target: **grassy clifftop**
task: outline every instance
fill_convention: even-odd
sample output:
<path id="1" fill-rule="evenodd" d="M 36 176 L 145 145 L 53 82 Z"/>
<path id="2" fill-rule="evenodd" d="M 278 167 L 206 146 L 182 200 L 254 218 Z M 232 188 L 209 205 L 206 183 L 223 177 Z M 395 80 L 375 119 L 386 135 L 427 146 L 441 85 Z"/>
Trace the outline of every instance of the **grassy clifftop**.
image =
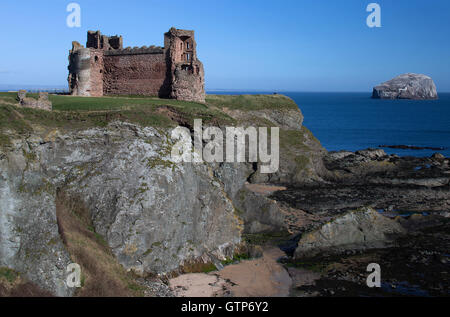
<path id="1" fill-rule="evenodd" d="M 226 108 L 233 110 L 245 110 L 249 111 L 269 109 L 286 110 L 297 110 L 298 108 L 295 102 L 291 99 L 283 95 L 277 95 L 208 95 L 206 98 L 206 103 L 211 106 L 215 106 L 221 109 Z"/>
<path id="2" fill-rule="evenodd" d="M 221 95 L 208 95 L 205 104 L 157 98 L 153 97 L 128 96 L 82 97 L 55 95 L 48 96 L 54 106 L 52 112 L 19 107 L 18 102 L 16 98 L 17 94 L 13 92 L 0 93 L 0 145 L 8 142 L 7 134 L 14 133 L 21 134 L 32 132 L 35 125 L 51 129 L 57 128 L 67 130 L 102 126 L 106 126 L 111 121 L 119 120 L 139 124 L 143 126 L 166 127 L 173 127 L 179 125 L 192 125 L 195 118 L 203 119 L 204 124 L 217 125 L 235 125 L 237 120 L 228 114 L 226 109 L 248 111 L 270 109 L 287 110 L 298 109 L 297 105 L 290 98 L 280 95 L 241 95 L 237 96 Z M 37 94 L 29 94 L 28 97 L 37 98 Z"/>
<path id="3" fill-rule="evenodd" d="M 279 109 L 297 109 L 297 106 L 293 100 L 283 95 L 207 95 L 205 104 L 200 103 L 141 96 L 115 96 L 93 97 L 63 96 L 65 95 L 50 95 L 49 98 L 52 102 L 54 111 L 107 111 L 149 108 L 157 108 L 163 106 L 170 106 L 183 109 L 189 111 L 203 111 L 213 108 L 224 108 L 246 110 Z M 13 92 L 0 92 L 0 105 L 18 105 L 17 97 L 17 93 Z M 37 94 L 28 94 L 27 96 L 37 99 Z"/>
<path id="4" fill-rule="evenodd" d="M 140 124 L 144 126 L 175 126 L 177 122 L 164 110 L 170 108 L 169 114 L 177 115 L 187 120 L 198 117 L 202 118 L 206 121 L 216 118 L 223 121 L 230 120 L 220 111 L 210 109 L 207 105 L 197 103 L 163 99 L 147 97 L 81 97 L 50 95 L 49 98 L 53 105 L 53 111 L 49 112 L 18 107 L 15 93 L 0 93 L 0 123 L 2 127 L 27 129 L 31 124 L 42 124 L 50 127 L 81 128 L 93 126 L 103 126 L 114 120 L 122 120 Z M 30 93 L 29 97 L 36 97 Z"/>

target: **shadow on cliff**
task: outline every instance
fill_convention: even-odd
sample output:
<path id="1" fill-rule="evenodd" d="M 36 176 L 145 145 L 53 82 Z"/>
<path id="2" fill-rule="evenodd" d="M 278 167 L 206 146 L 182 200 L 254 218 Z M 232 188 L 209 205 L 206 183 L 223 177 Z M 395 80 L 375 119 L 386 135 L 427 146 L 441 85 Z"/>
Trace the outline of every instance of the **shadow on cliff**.
<path id="1" fill-rule="evenodd" d="M 29 281 L 25 278 L 19 273 L 11 269 L 7 268 L 0 268 L 0 297 L 52 297 L 53 295 L 49 292 L 41 288 L 37 285 Z"/>
<path id="2" fill-rule="evenodd" d="M 117 261 L 106 243 L 103 237 L 95 232 L 88 210 L 79 198 L 68 196 L 65 191 L 58 189 L 56 199 L 56 208 L 58 229 L 64 244 L 68 251 L 73 262 L 81 265 L 81 287 L 76 290 L 75 296 L 84 297 L 117 297 L 142 296 L 142 287 L 135 283 L 134 277 L 127 273 Z"/>

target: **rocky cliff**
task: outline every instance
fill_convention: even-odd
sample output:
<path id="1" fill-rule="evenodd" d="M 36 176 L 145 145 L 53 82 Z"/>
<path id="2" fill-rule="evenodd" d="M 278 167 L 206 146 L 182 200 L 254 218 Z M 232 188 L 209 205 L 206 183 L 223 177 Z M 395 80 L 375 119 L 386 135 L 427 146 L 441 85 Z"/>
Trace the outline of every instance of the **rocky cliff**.
<path id="1" fill-rule="evenodd" d="M 420 74 L 407 73 L 396 77 L 373 88 L 372 98 L 379 99 L 437 99 L 438 97 L 436 90 L 436 87 L 432 79 L 426 75 Z"/>
<path id="2" fill-rule="evenodd" d="M 107 274 L 112 283 L 130 288 L 125 271 L 131 271 L 141 276 L 152 274 L 162 275 L 177 271 L 190 271 L 231 258 L 243 249 L 242 232 L 260 233 L 282 231 L 286 229 L 273 201 L 262 195 L 255 194 L 245 188 L 246 182 L 311 182 L 321 178 L 321 156 L 326 152 L 308 130 L 302 126 L 302 115 L 293 101 L 283 96 L 228 97 L 210 96 L 208 105 L 158 105 L 148 114 L 148 105 L 134 121 L 134 109 L 94 113 L 58 111 L 44 115 L 40 110 L 23 109 L 10 105 L 0 105 L 2 125 L 0 160 L 0 266 L 16 271 L 41 288 L 59 296 L 69 296 L 75 293 L 65 284 L 67 264 L 74 262 L 81 263 L 86 285 L 92 285 L 96 275 Z M 259 163 L 174 163 L 170 155 L 173 142 L 170 137 L 171 128 L 179 124 L 191 127 L 193 116 L 202 118 L 211 125 L 223 126 L 227 123 L 281 127 L 280 169 L 272 175 L 261 174 Z M 65 99 L 59 104 L 56 97 L 53 108 L 63 107 L 69 100 L 87 101 L 87 99 Z M 262 207 L 267 213 L 259 213 Z"/>

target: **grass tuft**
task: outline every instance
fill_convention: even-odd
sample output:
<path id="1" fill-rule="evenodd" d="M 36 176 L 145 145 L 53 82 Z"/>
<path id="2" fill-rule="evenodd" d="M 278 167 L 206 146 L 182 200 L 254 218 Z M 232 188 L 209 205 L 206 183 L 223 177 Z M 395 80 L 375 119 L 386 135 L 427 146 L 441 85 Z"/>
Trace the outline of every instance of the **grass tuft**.
<path id="1" fill-rule="evenodd" d="M 90 218 L 89 211 L 80 200 L 69 196 L 59 189 L 56 200 L 58 229 L 73 261 L 81 266 L 82 272 L 82 287 L 77 290 L 75 295 L 82 297 L 107 297 L 116 296 L 120 297 L 139 296 L 143 296 L 143 288 L 135 280 L 134 276 L 130 273 L 126 272 L 124 268 L 119 264 L 102 236 L 95 232 L 93 225 Z"/>

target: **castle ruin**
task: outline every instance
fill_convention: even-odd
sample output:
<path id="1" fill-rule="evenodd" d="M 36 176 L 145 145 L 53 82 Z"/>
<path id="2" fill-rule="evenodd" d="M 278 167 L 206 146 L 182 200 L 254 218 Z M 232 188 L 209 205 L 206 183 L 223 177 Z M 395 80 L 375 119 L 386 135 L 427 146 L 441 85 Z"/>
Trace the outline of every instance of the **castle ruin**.
<path id="1" fill-rule="evenodd" d="M 171 28 L 164 36 L 164 47 L 151 46 L 147 47 L 123 48 L 123 36 L 106 36 L 97 31 L 88 31 L 86 48 L 77 42 L 72 42 L 72 48 L 69 55 L 69 75 L 68 79 L 70 94 L 78 96 L 131 95 L 145 95 L 189 101 L 205 102 L 203 65 L 197 58 L 194 31 Z"/>

